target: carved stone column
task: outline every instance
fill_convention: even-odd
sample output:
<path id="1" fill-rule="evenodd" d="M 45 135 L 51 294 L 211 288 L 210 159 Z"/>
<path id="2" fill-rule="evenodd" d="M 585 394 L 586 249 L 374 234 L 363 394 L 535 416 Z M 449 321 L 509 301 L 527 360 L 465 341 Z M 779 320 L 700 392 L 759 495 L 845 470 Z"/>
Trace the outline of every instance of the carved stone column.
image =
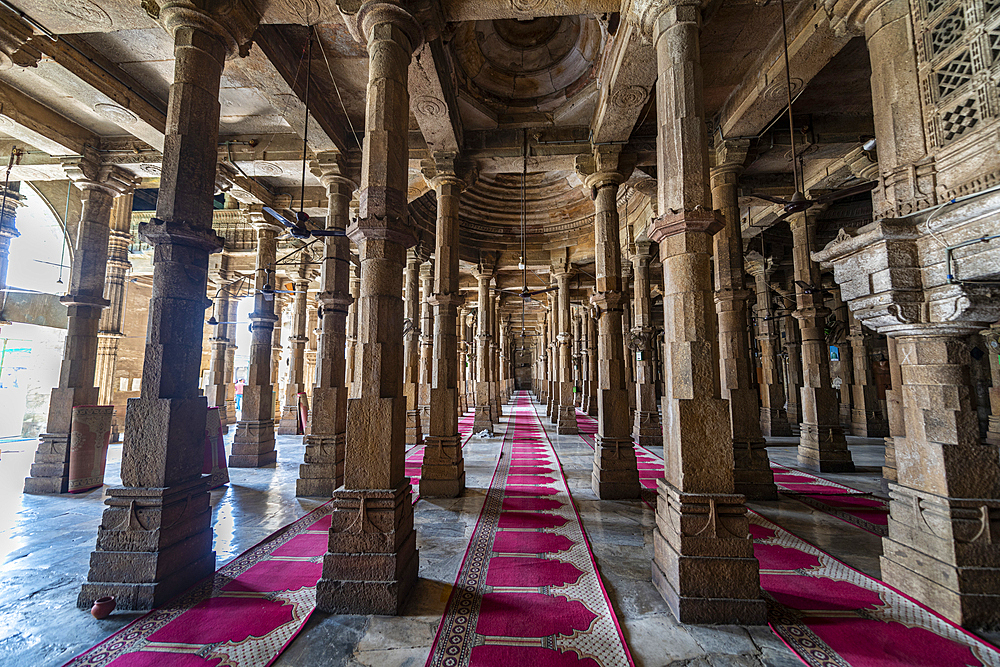
<path id="1" fill-rule="evenodd" d="M 308 341 L 305 354 L 304 373 L 304 383 L 309 402 L 311 416 L 313 409 L 313 390 L 315 385 L 319 327 L 318 318 L 318 303 L 313 294 L 307 301 L 307 330 Z"/>
<path id="2" fill-rule="evenodd" d="M 361 263 L 357 365 L 360 376 L 348 406 L 344 484 L 334 492 L 329 545 L 317 591 L 317 608 L 325 612 L 363 614 L 398 614 L 417 578 L 418 564 L 410 484 L 405 474 L 405 442 L 406 402 L 402 393 L 402 280 L 406 248 L 416 243 L 406 216 L 408 111 L 408 68 L 412 54 L 423 38 L 417 21 L 398 5 L 368 1 L 354 17 L 367 40 L 369 75 L 358 220 L 348 231 L 357 246 Z"/>
<path id="3" fill-rule="evenodd" d="M 509 325 L 501 320 L 498 306 L 498 326 L 497 324 L 499 342 L 498 351 L 499 364 L 498 368 L 500 405 L 508 403 L 510 396 L 510 355 L 509 351 L 510 347 Z M 499 294 L 497 298 L 499 304 Z"/>
<path id="4" fill-rule="evenodd" d="M 279 416 L 281 412 L 282 395 L 280 391 L 281 361 L 283 349 L 283 330 L 287 301 L 285 293 L 279 293 L 274 296 L 274 311 L 276 318 L 272 332 L 271 355 L 272 416 Z M 284 284 L 284 279 L 275 277 L 274 281 L 276 286 Z M 277 426 L 277 418 L 274 425 Z"/>
<path id="5" fill-rule="evenodd" d="M 633 309 L 632 302 L 633 291 L 632 287 L 633 273 L 631 262 L 622 263 L 621 271 L 622 281 L 623 313 L 623 343 L 625 351 L 625 369 L 626 389 L 628 394 L 630 423 L 634 423 L 634 413 L 636 409 L 636 365 L 635 352 L 632 348 L 632 336 L 631 332 L 633 327 L 632 316 Z"/>
<path id="6" fill-rule="evenodd" d="M 558 371 L 558 343 L 557 339 L 559 323 L 559 313 L 557 297 L 556 293 L 550 292 L 548 296 L 549 302 L 548 359 L 548 398 L 546 414 L 550 419 L 551 423 L 555 424 L 558 419 L 559 392 Z M 554 283 L 554 277 L 550 276 L 550 280 Z"/>
<path id="7" fill-rule="evenodd" d="M 803 386 L 801 336 L 798 324 L 793 315 L 793 311 L 789 308 L 788 315 L 782 318 L 781 332 L 784 338 L 783 345 L 786 381 L 787 415 L 791 426 L 796 427 L 803 421 L 802 407 L 800 403 L 802 386 Z M 775 290 L 781 296 L 785 309 L 794 303 L 794 289 Z"/>
<path id="8" fill-rule="evenodd" d="M 421 471 L 420 492 L 423 497 L 457 497 L 465 490 L 465 469 L 458 426 L 459 410 L 458 392 L 459 364 L 456 334 L 456 323 L 458 308 L 462 300 L 459 290 L 459 200 L 466 183 L 454 173 L 452 159 L 438 159 L 430 182 L 437 192 L 437 207 L 433 293 L 428 300 L 434 309 L 432 369 L 430 375 L 430 412 L 429 429 Z"/>
<path id="9" fill-rule="evenodd" d="M 229 255 L 222 253 L 211 258 L 209 275 L 211 279 L 209 293 L 213 295 L 213 310 L 212 315 L 218 323 L 215 327 L 214 334 L 210 339 L 211 349 L 209 364 L 209 382 L 206 392 L 209 407 L 218 407 L 221 422 L 225 426 L 232 422 L 228 411 L 229 385 L 232 378 L 227 373 L 227 359 L 230 345 L 235 343 L 235 335 L 230 339 L 230 332 L 235 332 L 235 327 L 228 322 L 235 321 L 237 315 L 236 310 L 237 301 L 232 300 L 228 288 L 233 279 L 229 268 Z"/>
<path id="10" fill-rule="evenodd" d="M 728 402 L 720 398 L 718 340 L 712 304 L 710 260 L 713 234 L 723 226 L 718 214 L 711 210 L 699 48 L 700 9 L 697 4 L 663 4 L 650 5 L 642 21 L 657 50 L 658 171 L 672 177 L 658 179 L 658 210 L 662 213 L 650 226 L 649 237 L 659 243 L 664 273 L 665 342 L 663 415 L 666 476 L 658 484 L 657 525 L 654 535 L 653 582 L 680 622 L 758 624 L 766 622 L 766 606 L 760 596 L 758 566 L 749 536 L 744 497 L 734 492 L 732 435 Z"/>
<path id="11" fill-rule="evenodd" d="M 434 322 L 430 300 L 433 291 L 434 271 L 434 262 L 429 260 L 422 264 L 419 274 L 421 286 L 420 313 L 420 327 L 418 373 L 418 398 L 417 403 L 420 414 L 421 433 L 425 437 L 429 433 L 430 413 L 430 395 L 432 368 L 433 338 Z"/>
<path id="12" fill-rule="evenodd" d="M 882 469 L 883 479 L 883 490 L 888 492 L 888 482 L 897 482 L 897 477 L 895 448 L 896 442 L 906 438 L 906 427 L 902 405 L 902 379 L 896 340 L 891 336 L 887 336 L 887 348 L 891 387 L 886 392 L 886 408 L 889 431 L 889 436 L 885 437 L 885 461 Z"/>
<path id="13" fill-rule="evenodd" d="M 825 321 L 831 310 L 825 306 L 818 265 L 810 257 L 811 245 L 816 233 L 815 220 L 818 211 L 815 207 L 800 215 L 794 215 L 789 219 L 793 238 L 794 275 L 797 307 L 793 314 L 798 322 L 802 348 L 802 372 L 803 386 L 800 392 L 800 403 L 803 417 L 800 425 L 798 461 L 801 466 L 825 472 L 850 472 L 854 470 L 854 464 L 841 427 L 838 396 L 831 384 L 829 350 L 825 337 Z"/>
<path id="14" fill-rule="evenodd" d="M 293 283 L 294 287 L 293 310 L 291 322 L 290 351 L 289 367 L 290 371 L 289 380 L 285 390 L 283 407 L 278 428 L 278 434 L 297 435 L 303 434 L 299 422 L 299 393 L 306 393 L 305 374 L 305 351 L 309 339 L 307 327 L 307 305 L 308 289 L 312 274 L 310 263 L 312 257 L 308 250 L 299 251 L 299 263 Z"/>
<path id="15" fill-rule="evenodd" d="M 2 316 L 2 307 L 6 301 L 10 243 L 12 239 L 18 237 L 20 233 L 16 227 L 16 209 L 23 205 L 24 196 L 19 193 L 19 182 L 9 183 L 6 192 L 6 201 L 0 211 L 0 300 L 0 326 L 7 323 Z M 30 29 L 26 29 L 24 38 L 28 39 L 31 35 Z M 1 198 L 4 190 L 0 190 Z"/>
<path id="16" fill-rule="evenodd" d="M 657 404 L 653 346 L 654 329 L 652 325 L 649 270 L 651 259 L 652 242 L 644 236 L 634 243 L 631 249 L 634 294 L 630 352 L 634 355 L 633 363 L 635 368 L 635 409 L 632 433 L 635 440 L 642 446 L 662 445 L 663 434 Z"/>
<path id="17" fill-rule="evenodd" d="M 490 282 L 493 276 L 493 267 L 481 265 L 473 273 L 478 282 L 478 301 L 476 343 L 476 400 L 473 432 L 478 433 L 485 429 L 492 434 L 494 430 L 494 416 L 491 406 L 490 367 L 490 350 L 489 341 L 492 335 L 489 328 L 490 290 Z"/>
<path id="18" fill-rule="evenodd" d="M 571 275 L 571 266 L 565 257 L 554 258 L 552 272 L 556 279 L 558 287 L 557 296 L 560 328 L 558 333 L 559 351 L 559 407 L 557 421 L 557 433 L 561 435 L 571 435 L 579 433 L 574 403 L 574 390 L 572 360 L 572 346 L 573 342 L 569 287 L 569 279 Z"/>
<path id="19" fill-rule="evenodd" d="M 840 386 L 837 390 L 839 395 L 839 418 L 841 427 L 847 432 L 850 428 L 852 405 L 852 395 L 851 388 L 854 384 L 854 366 L 853 351 L 845 333 L 844 341 L 836 341 L 839 355 L 839 371 L 835 377 L 840 380 Z M 823 287 L 831 292 L 832 296 L 831 312 L 844 332 L 849 331 L 849 322 L 848 309 L 845 303 L 841 298 L 839 289 L 829 276 L 824 276 Z M 832 377 L 831 382 L 837 381 Z"/>
<path id="20" fill-rule="evenodd" d="M 759 392 L 756 375 L 756 368 L 751 355 L 747 302 L 751 293 L 746 287 L 744 260 L 738 201 L 738 181 L 749 145 L 749 140 L 725 141 L 717 136 L 713 152 L 715 164 L 710 171 L 713 207 L 721 214 L 723 227 L 714 237 L 715 301 L 719 327 L 720 373 L 721 398 L 728 400 L 733 447 L 735 491 L 753 500 L 776 500 L 778 496 L 760 425 Z"/>
<path id="21" fill-rule="evenodd" d="M 888 435 L 888 423 L 881 407 L 870 355 L 867 340 L 870 335 L 852 313 L 846 308 L 849 331 L 848 339 L 852 348 L 853 370 L 852 378 L 853 382 L 850 388 L 852 409 L 850 431 L 852 435 L 864 437 L 884 437 Z"/>
<path id="22" fill-rule="evenodd" d="M 991 412 L 989 418 L 986 442 L 992 445 L 1000 445 L 1000 322 L 987 329 L 980 332 L 986 342 L 991 372 L 992 384 L 989 393 Z"/>
<path id="23" fill-rule="evenodd" d="M 465 297 L 459 291 L 458 295 L 461 300 L 461 304 L 458 309 L 458 318 L 457 327 L 459 339 L 458 344 L 458 371 L 459 393 L 459 416 L 464 415 L 469 409 L 468 393 L 469 355 L 469 340 L 467 322 L 468 310 L 464 304 Z"/>
<path id="24" fill-rule="evenodd" d="M 25 481 L 25 493 L 63 493 L 68 491 L 71 419 L 73 406 L 97 404 L 99 392 L 96 382 L 99 326 L 103 310 L 110 302 L 104 295 L 112 208 L 115 197 L 131 189 L 134 183 L 133 178 L 116 167 L 99 164 L 96 155 L 89 155 L 65 166 L 66 173 L 83 194 L 83 206 L 71 271 L 68 293 L 59 300 L 67 306 L 67 330 L 58 386 L 52 389 L 45 433 L 41 434 L 30 476 Z"/>
<path id="25" fill-rule="evenodd" d="M 756 259 L 747 263 L 748 272 L 755 278 L 757 310 L 756 319 L 757 339 L 761 355 L 760 416 L 760 427 L 763 436 L 768 437 L 792 436 L 785 407 L 785 394 L 778 352 L 780 345 L 778 333 L 778 320 L 773 311 L 768 284 L 771 271 L 770 262 L 758 255 Z"/>
<path id="26" fill-rule="evenodd" d="M 407 402 L 406 444 L 410 446 L 423 443 L 423 432 L 421 426 L 421 412 L 417 404 L 419 373 L 419 349 L 421 329 L 420 306 L 419 271 L 422 260 L 418 253 L 418 248 L 407 249 L 407 261 L 404 276 L 404 387 L 403 391 Z"/>
<path id="27" fill-rule="evenodd" d="M 323 237 L 322 263 L 320 268 L 319 329 L 315 383 L 310 411 L 309 432 L 304 438 L 305 452 L 296 486 L 296 495 L 330 497 L 344 483 L 345 440 L 348 401 L 347 366 L 353 359 L 353 351 L 347 344 L 348 308 L 357 303 L 349 292 L 354 286 L 354 267 L 350 261 L 350 243 L 346 236 L 335 235 Z M 326 188 L 328 201 L 326 229 L 345 231 L 348 225 L 350 200 L 356 187 L 354 180 L 346 174 L 344 157 L 322 153 L 311 167 Z"/>
<path id="28" fill-rule="evenodd" d="M 631 172 L 634 163 L 630 156 L 622 156 L 619 151 L 605 147 L 597 147 L 589 160 L 578 159 L 577 169 L 585 175 L 585 183 L 595 195 L 595 293 L 590 300 L 597 310 L 598 346 L 598 429 L 595 438 L 595 455 L 591 481 L 592 490 L 602 499 L 625 499 L 639 497 L 640 489 L 628 401 L 622 316 L 629 305 L 623 294 L 622 268 L 617 201 L 618 188 Z"/>
<path id="29" fill-rule="evenodd" d="M 277 237 L 284 229 L 281 224 L 254 205 L 249 214 L 257 234 L 257 248 L 255 278 L 254 309 L 250 316 L 251 343 L 247 381 L 243 391 L 241 417 L 236 426 L 228 467 L 261 467 L 276 462 L 274 410 L 274 384 L 277 379 L 272 367 L 272 357 L 275 329 L 280 333 L 280 298 L 275 292 L 277 278 L 275 272 Z"/>
<path id="30" fill-rule="evenodd" d="M 597 395 L 598 383 L 598 333 L 597 320 L 588 312 L 585 316 L 587 327 L 587 362 L 588 366 L 587 397 L 587 415 L 594 417 L 599 416 L 599 411 Z"/>
<path id="31" fill-rule="evenodd" d="M 500 293 L 491 294 L 490 303 L 490 328 L 492 335 L 490 342 L 491 379 L 491 410 L 496 424 L 500 423 L 502 416 L 501 384 L 500 331 L 501 327 L 500 320 Z"/>
<path id="32" fill-rule="evenodd" d="M 96 376 L 99 390 L 98 405 L 110 405 L 112 400 L 119 343 L 124 336 L 123 326 L 125 309 L 126 277 L 131 265 L 128 259 L 128 250 L 131 237 L 130 227 L 134 188 L 130 188 L 121 195 L 116 197 L 112 206 L 105 285 L 105 296 L 110 303 L 101 316 L 98 334 L 98 352 L 96 368 Z M 115 413 L 113 433 L 117 434 L 120 430 L 124 415 Z"/>
<path id="33" fill-rule="evenodd" d="M 356 358 L 358 322 L 358 301 L 360 297 L 360 267 L 348 259 L 350 271 L 349 284 L 351 301 L 348 312 L 346 352 L 346 377 L 349 396 L 355 397 L 354 387 L 358 381 L 355 362 Z M 351 254 L 348 249 L 348 256 Z"/>
<path id="34" fill-rule="evenodd" d="M 536 388 L 536 395 L 541 405 L 548 407 L 549 386 L 548 359 L 550 319 L 550 314 L 548 310 L 544 310 L 542 317 L 541 330 L 539 334 L 541 338 L 538 350 L 537 363 L 537 376 L 534 383 Z"/>
<path id="35" fill-rule="evenodd" d="M 201 345 L 205 317 L 208 255 L 222 248 L 222 239 L 211 230 L 217 159 L 220 80 L 226 57 L 244 51 L 257 22 L 257 14 L 241 2 L 229 2 L 219 14 L 206 14 L 189 6 L 166 3 L 160 8 L 160 20 L 173 36 L 175 50 L 174 79 L 169 96 L 164 153 L 156 218 L 140 227 L 140 233 L 153 247 L 153 278 L 140 397 L 129 401 L 121 466 L 122 487 L 108 489 L 107 503 L 90 561 L 90 572 L 77 601 L 85 609 L 98 597 L 115 595 L 118 609 L 149 609 L 166 601 L 214 572 L 210 499 L 203 471 L 207 401 L 199 392 Z"/>

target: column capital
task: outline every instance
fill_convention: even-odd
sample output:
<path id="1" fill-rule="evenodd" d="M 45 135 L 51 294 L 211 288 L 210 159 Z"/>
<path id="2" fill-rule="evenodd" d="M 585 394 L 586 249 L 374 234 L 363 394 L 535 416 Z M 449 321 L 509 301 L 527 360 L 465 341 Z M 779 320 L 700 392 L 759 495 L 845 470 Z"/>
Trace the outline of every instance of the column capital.
<path id="1" fill-rule="evenodd" d="M 328 194 L 337 189 L 340 194 L 349 195 L 358 189 L 358 184 L 360 180 L 360 164 L 356 165 L 344 154 L 333 151 L 319 153 L 314 160 L 310 161 L 310 172 L 319 179 L 322 184 L 327 188 Z"/>
<path id="2" fill-rule="evenodd" d="M 621 146 L 593 146 L 591 155 L 577 156 L 575 168 L 577 172 L 591 190 L 591 199 L 596 199 L 597 190 L 604 187 L 621 185 L 631 174 L 634 169 L 637 159 L 634 153 L 622 152 Z"/>
<path id="3" fill-rule="evenodd" d="M 726 139 L 722 137 L 720 132 L 716 132 L 710 153 L 712 173 L 742 173 L 750 144 L 748 139 Z"/>
<path id="4" fill-rule="evenodd" d="M 428 184 L 437 191 L 443 186 L 450 185 L 456 187 L 461 191 L 474 184 L 478 177 L 478 170 L 475 164 L 461 159 L 460 154 L 453 152 L 434 152 L 430 158 L 421 161 L 421 171 Z"/>
<path id="5" fill-rule="evenodd" d="M 279 233 L 285 229 L 284 225 L 263 211 L 262 205 L 251 205 L 247 210 L 247 214 L 251 224 L 258 232 L 267 230 Z"/>
<path id="6" fill-rule="evenodd" d="M 700 26 L 700 0 L 637 0 L 632 3 L 632 17 L 640 27 L 643 37 L 655 45 L 657 38 L 664 27 L 661 23 L 692 23 Z"/>
<path id="7" fill-rule="evenodd" d="M 712 235 L 721 230 L 725 224 L 718 212 L 698 207 L 689 211 L 680 211 L 670 210 L 652 221 L 647 232 L 650 239 L 658 242 L 675 235 L 683 233 L 700 232 Z"/>
<path id="8" fill-rule="evenodd" d="M 41 52 L 31 41 L 35 30 L 28 22 L 8 11 L 2 11 L 0 15 L 0 71 L 9 69 L 13 67 L 36 67 L 41 57 Z"/>
<path id="9" fill-rule="evenodd" d="M 377 37 L 372 33 L 378 25 L 388 25 L 400 31 L 406 37 L 411 54 L 420 48 L 424 40 L 424 31 L 417 19 L 400 5 L 381 1 L 376 0 L 363 3 L 354 18 L 355 29 L 357 34 L 366 45 Z"/>
<path id="10" fill-rule="evenodd" d="M 113 197 L 132 192 L 140 181 L 131 174 L 118 166 L 107 164 L 102 164 L 94 154 L 78 158 L 71 161 L 63 162 L 63 170 L 76 187 L 82 191 L 99 190 Z"/>
<path id="11" fill-rule="evenodd" d="M 260 21 L 260 15 L 250 2 L 243 0 L 168 0 L 159 6 L 157 18 L 166 30 L 176 39 L 176 33 L 183 29 L 192 29 L 206 33 L 220 40 L 226 49 L 226 58 L 230 59 L 237 56 L 244 57 L 249 53 L 252 36 Z"/>

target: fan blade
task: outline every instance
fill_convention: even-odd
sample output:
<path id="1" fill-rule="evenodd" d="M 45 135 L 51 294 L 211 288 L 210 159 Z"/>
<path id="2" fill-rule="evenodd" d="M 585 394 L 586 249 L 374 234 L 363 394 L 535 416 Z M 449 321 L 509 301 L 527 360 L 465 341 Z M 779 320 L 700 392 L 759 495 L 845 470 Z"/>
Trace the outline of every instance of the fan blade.
<path id="1" fill-rule="evenodd" d="M 521 295 L 533 296 L 557 290 L 559 287 L 551 287 L 539 290 L 535 290 L 523 293 Z"/>
<path id="2" fill-rule="evenodd" d="M 274 209 L 267 206 L 263 206 L 262 209 L 266 212 L 289 228 L 292 229 L 297 229 L 298 225 L 290 221 L 281 214 Z"/>
<path id="3" fill-rule="evenodd" d="M 782 221 L 794 214 L 801 212 L 802 211 L 796 211 L 786 211 L 772 221 L 771 226 Z"/>
<path id="4" fill-rule="evenodd" d="M 312 236 L 323 237 L 346 237 L 347 234 L 345 230 L 335 229 L 313 229 L 308 231 Z"/>
<path id="5" fill-rule="evenodd" d="M 812 203 L 824 203 L 872 191 L 878 185 L 878 181 L 871 181 L 844 189 L 836 190 L 816 198 Z"/>
<path id="6" fill-rule="evenodd" d="M 758 193 L 752 193 L 748 196 L 755 198 L 774 203 L 784 205 L 791 203 L 789 201 L 781 198 L 769 195 Z"/>

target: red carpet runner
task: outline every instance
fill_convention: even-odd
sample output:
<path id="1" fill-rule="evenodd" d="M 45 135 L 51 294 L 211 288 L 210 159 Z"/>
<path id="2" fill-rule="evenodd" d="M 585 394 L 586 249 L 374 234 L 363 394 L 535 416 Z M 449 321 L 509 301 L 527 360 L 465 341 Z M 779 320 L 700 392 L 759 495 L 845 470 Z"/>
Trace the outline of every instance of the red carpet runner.
<path id="1" fill-rule="evenodd" d="M 174 667 L 264 667 L 272 662 L 300 631 L 315 608 L 315 591 L 322 569 L 322 558 L 326 551 L 331 518 L 329 506 L 324 505 L 279 531 L 217 571 L 215 576 L 165 605 L 140 618 L 106 640 L 67 663 L 65 667 L 151 667 L 167 665 Z"/>
<path id="2" fill-rule="evenodd" d="M 749 516 L 755 554 L 760 564 L 761 585 L 768 602 L 768 621 L 772 629 L 809 667 L 1000 667 L 1000 651 L 894 589 L 850 567 L 751 511 Z M 865 504 L 855 508 L 845 501 L 869 499 L 856 490 L 804 473 L 773 465 L 777 484 L 805 503 L 802 494 L 818 503 L 829 503 L 832 508 L 855 512 L 858 516 L 838 517 L 857 525 L 862 518 L 878 526 L 877 509 Z M 655 488 L 655 480 L 663 474 L 663 460 L 641 447 L 636 447 L 640 481 L 645 488 Z M 585 443 L 596 429 L 594 420 L 584 415 L 578 419 Z M 819 508 L 837 516 L 830 508 Z"/>
<path id="3" fill-rule="evenodd" d="M 633 664 L 606 595 L 557 457 L 525 393 L 518 393 L 494 477 L 427 663 L 427 667 L 500 667 L 530 665 L 538 667 L 586 666 L 591 667 L 629 666 Z"/>
<path id="4" fill-rule="evenodd" d="M 423 457 L 425 446 L 421 444 L 412 446 L 406 453 L 405 462 L 405 474 L 410 477 L 413 490 L 412 501 L 414 505 L 420 499 L 419 484 L 422 468 Z M 464 447 L 472 433 L 472 427 L 474 419 L 474 413 L 468 413 L 460 418 L 458 426 L 459 435 L 462 439 L 462 446 Z"/>

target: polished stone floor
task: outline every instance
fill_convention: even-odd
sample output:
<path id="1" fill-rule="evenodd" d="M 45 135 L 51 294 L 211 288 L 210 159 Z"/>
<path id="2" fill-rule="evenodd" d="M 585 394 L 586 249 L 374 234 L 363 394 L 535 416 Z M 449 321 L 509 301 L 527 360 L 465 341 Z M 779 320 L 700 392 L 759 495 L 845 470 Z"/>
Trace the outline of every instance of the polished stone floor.
<path id="1" fill-rule="evenodd" d="M 0 664 L 30 667 L 55 667 L 137 618 L 137 613 L 116 613 L 102 622 L 75 607 L 77 592 L 84 581 L 103 506 L 103 490 L 63 497 L 23 496 L 20 491 L 34 452 L 34 440 L 0 441 Z M 782 667 L 802 664 L 767 627 L 678 625 L 650 582 L 654 512 L 639 501 L 599 501 L 590 489 L 592 450 L 577 436 L 557 436 L 546 418 L 546 428 L 559 456 L 609 594 L 637 667 L 770 665 Z M 423 666 L 495 467 L 502 438 L 472 438 L 466 448 L 467 494 L 455 500 L 421 500 L 416 508 L 421 578 L 401 617 L 327 615 L 317 612 L 274 665 Z M 294 483 L 303 452 L 301 437 L 277 436 L 278 464 L 264 469 L 231 469 L 231 484 L 213 492 L 217 562 L 221 566 L 280 527 L 307 513 L 322 501 L 294 498 Z M 878 576 L 879 538 L 791 499 L 751 504 L 763 515 L 864 572 Z M 852 439 L 850 444 L 861 473 L 823 476 L 868 491 L 881 493 L 877 467 L 883 462 L 879 441 Z M 776 439 L 768 451 L 775 462 L 795 466 L 794 439 Z M 111 445 L 106 482 L 117 485 L 122 445 Z"/>

